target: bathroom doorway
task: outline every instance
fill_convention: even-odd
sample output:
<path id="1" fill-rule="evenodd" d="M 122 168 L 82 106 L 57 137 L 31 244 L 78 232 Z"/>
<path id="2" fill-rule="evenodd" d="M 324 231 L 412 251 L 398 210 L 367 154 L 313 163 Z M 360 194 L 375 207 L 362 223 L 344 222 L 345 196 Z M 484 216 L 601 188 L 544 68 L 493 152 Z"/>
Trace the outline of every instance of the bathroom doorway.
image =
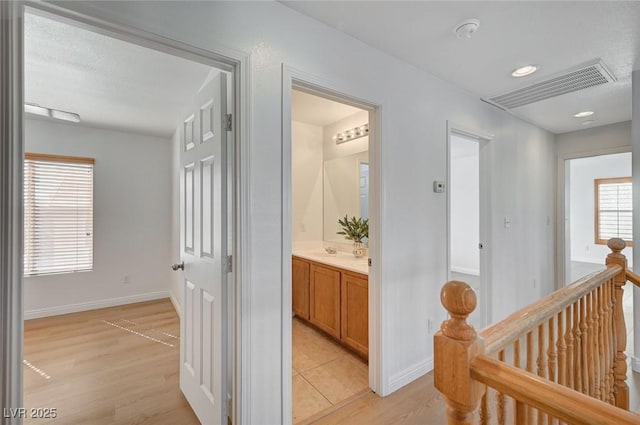
<path id="1" fill-rule="evenodd" d="M 292 416 L 294 424 L 308 421 L 345 402 L 369 391 L 368 350 L 369 332 L 368 245 L 369 199 L 369 111 L 303 91 L 293 89 L 291 96 L 291 131 L 292 269 L 291 273 L 292 303 Z"/>

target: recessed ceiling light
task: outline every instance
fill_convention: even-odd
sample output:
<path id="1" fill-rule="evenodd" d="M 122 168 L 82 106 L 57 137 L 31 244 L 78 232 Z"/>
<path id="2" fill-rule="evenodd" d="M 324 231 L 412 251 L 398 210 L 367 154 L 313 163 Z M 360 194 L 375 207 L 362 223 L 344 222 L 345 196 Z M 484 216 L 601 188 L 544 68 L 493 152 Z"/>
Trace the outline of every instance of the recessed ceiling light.
<path id="1" fill-rule="evenodd" d="M 514 77 L 522 77 L 533 74 L 533 73 L 537 71 L 537 66 L 533 65 L 525 65 L 527 66 L 520 67 L 514 70 L 513 71 L 511 75 Z"/>
<path id="2" fill-rule="evenodd" d="M 581 118 L 593 115 L 595 113 L 592 111 L 583 111 L 575 114 L 574 115 L 575 118 Z"/>
<path id="3" fill-rule="evenodd" d="M 595 120 L 588 120 L 584 121 L 580 124 L 583 125 L 584 125 L 584 126 L 592 124 Z"/>

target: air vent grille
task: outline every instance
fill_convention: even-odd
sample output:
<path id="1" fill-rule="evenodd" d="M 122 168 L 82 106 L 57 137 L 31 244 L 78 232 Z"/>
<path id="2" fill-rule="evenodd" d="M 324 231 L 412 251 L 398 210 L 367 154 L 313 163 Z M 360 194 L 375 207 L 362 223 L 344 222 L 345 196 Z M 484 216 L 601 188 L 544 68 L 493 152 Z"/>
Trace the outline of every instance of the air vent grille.
<path id="1" fill-rule="evenodd" d="M 511 109 L 565 94 L 615 81 L 614 77 L 606 68 L 602 62 L 598 61 L 565 71 L 550 78 L 501 95 L 491 97 L 488 101 L 504 109 Z"/>

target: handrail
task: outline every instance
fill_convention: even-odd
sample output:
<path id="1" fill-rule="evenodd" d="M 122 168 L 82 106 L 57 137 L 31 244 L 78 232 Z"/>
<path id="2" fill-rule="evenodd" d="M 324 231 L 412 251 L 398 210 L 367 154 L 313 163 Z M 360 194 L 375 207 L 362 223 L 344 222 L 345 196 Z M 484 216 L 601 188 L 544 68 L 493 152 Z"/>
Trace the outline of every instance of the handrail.
<path id="1" fill-rule="evenodd" d="M 476 355 L 471 363 L 471 377 L 521 402 L 545 412 L 562 421 L 577 425 L 596 425 L 605 424 L 628 425 L 637 425 L 639 416 L 618 408 L 525 371 L 483 355 Z"/>
<path id="2" fill-rule="evenodd" d="M 588 275 L 568 286 L 554 292 L 535 303 L 524 308 L 489 327 L 479 332 L 479 336 L 484 339 L 485 353 L 490 354 L 498 351 L 546 321 L 549 317 L 558 313 L 621 272 L 622 268 L 618 265 L 611 265 L 607 269 Z"/>
<path id="3" fill-rule="evenodd" d="M 638 275 L 631 270 L 627 268 L 626 272 L 626 276 L 627 280 L 631 282 L 635 285 L 639 287 L 640 287 L 640 275 Z"/>
<path id="4" fill-rule="evenodd" d="M 537 415 L 538 422 L 556 418 L 565 422 L 583 425 L 600 424 L 640 424 L 640 416 L 615 409 L 629 410 L 629 388 L 627 384 L 626 339 L 623 306 L 624 286 L 628 279 L 640 284 L 640 276 L 627 271 L 627 259 L 621 252 L 626 245 L 624 239 L 612 238 L 606 244 L 612 250 L 605 259 L 607 269 L 589 275 L 527 307 L 479 333 L 467 322 L 477 305 L 476 294 L 468 284 L 458 281 L 446 282 L 441 291 L 441 301 L 449 316 L 434 336 L 434 385 L 442 394 L 447 404 L 448 425 L 472 425 L 478 411 L 481 424 L 488 424 L 493 410 L 499 423 L 504 423 L 507 410 L 505 396 L 515 400 L 515 423 L 531 425 Z M 494 406 L 489 391 L 497 391 Z"/>

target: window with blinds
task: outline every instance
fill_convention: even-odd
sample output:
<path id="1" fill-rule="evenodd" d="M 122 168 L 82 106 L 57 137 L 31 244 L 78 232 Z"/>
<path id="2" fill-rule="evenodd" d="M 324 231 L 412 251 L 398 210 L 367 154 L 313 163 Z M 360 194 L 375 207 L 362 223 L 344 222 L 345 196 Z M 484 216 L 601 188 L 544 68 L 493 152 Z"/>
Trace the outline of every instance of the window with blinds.
<path id="1" fill-rule="evenodd" d="M 94 159 L 90 158 L 67 157 L 27 153 L 25 157 L 24 172 L 24 272 L 25 276 L 74 272 L 92 270 L 93 264 L 93 175 Z"/>
<path id="2" fill-rule="evenodd" d="M 617 178 L 595 179 L 595 244 L 606 244 L 607 240 L 611 238 L 620 238 L 626 241 L 627 246 L 632 246 L 632 218 L 633 214 L 632 201 L 632 177 L 625 177 L 621 178 Z"/>

